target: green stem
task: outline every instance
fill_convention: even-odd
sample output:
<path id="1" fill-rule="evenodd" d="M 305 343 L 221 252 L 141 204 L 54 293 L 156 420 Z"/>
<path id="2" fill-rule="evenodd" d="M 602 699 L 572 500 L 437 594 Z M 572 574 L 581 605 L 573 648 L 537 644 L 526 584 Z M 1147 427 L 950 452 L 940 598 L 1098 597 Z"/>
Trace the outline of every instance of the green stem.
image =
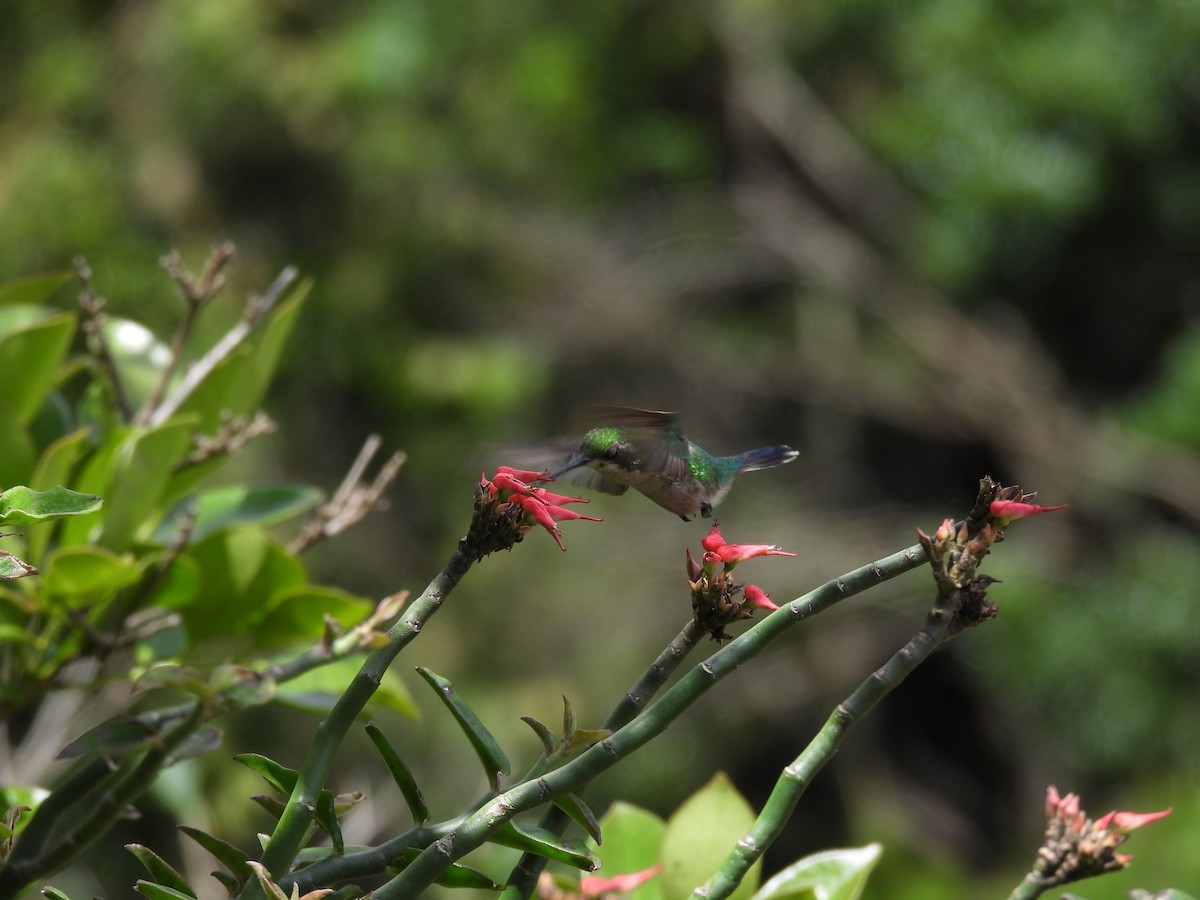
<path id="1" fill-rule="evenodd" d="M 1036 869 L 1027 874 L 1019 885 L 1010 894 L 1008 900 L 1032 900 L 1042 895 L 1049 887 Z"/>
<path id="2" fill-rule="evenodd" d="M 452 833 L 430 845 L 397 876 L 375 891 L 374 900 L 398 900 L 418 897 L 451 864 L 484 843 L 503 824 L 518 813 L 536 807 L 557 796 L 577 790 L 651 740 L 724 677 L 763 650 L 775 638 L 794 625 L 840 601 L 925 563 L 928 557 L 919 544 L 829 581 L 810 593 L 781 607 L 683 676 L 655 705 L 572 761 L 536 781 L 517 785 L 469 816 Z"/>
<path id="3" fill-rule="evenodd" d="M 690 618 L 686 625 L 658 656 L 616 706 L 605 720 L 602 727 L 614 731 L 624 726 L 638 714 L 694 648 L 705 633 L 705 629 Z M 513 900 L 530 897 L 548 861 L 545 857 L 525 852 L 511 872 L 500 900 Z M 570 823 L 570 817 L 557 806 L 549 806 L 539 824 L 540 828 L 555 835 L 561 835 Z"/>
<path id="4" fill-rule="evenodd" d="M 440 574 L 434 578 L 421 596 L 411 604 L 403 617 L 388 633 L 389 643 L 370 654 L 349 686 L 319 725 L 291 796 L 263 853 L 261 862 L 276 880 L 287 872 L 302 847 L 315 812 L 317 800 L 327 778 L 335 753 L 359 714 L 378 687 L 384 674 L 400 650 L 416 637 L 429 619 L 436 613 L 449 593 L 471 567 L 472 558 L 463 541 Z"/>
<path id="5" fill-rule="evenodd" d="M 823 727 L 799 756 L 785 768 L 751 829 L 739 840 L 720 870 L 704 885 L 696 888 L 691 897 L 703 900 L 720 900 L 730 895 L 738 886 L 750 868 L 782 832 L 801 797 L 817 774 L 838 750 L 851 729 L 887 694 L 895 688 L 948 638 L 952 617 L 948 610 L 939 605 L 931 610 L 922 628 L 879 669 L 866 678 L 847 699 L 837 706 Z"/>

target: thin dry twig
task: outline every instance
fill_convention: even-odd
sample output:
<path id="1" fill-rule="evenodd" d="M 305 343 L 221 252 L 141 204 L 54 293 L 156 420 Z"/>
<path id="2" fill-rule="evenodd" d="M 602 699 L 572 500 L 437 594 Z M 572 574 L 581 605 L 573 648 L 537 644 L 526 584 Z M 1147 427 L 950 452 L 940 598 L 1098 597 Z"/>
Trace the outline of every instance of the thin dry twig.
<path id="1" fill-rule="evenodd" d="M 200 359 L 189 368 L 181 381 L 170 395 L 163 400 L 150 414 L 147 424 L 158 425 L 170 418 L 213 370 L 242 344 L 278 302 L 299 274 L 295 267 L 289 266 L 282 270 L 275 280 L 263 294 L 253 296 L 249 299 L 242 320 L 232 328 Z"/>
<path id="2" fill-rule="evenodd" d="M 114 403 L 123 422 L 130 422 L 134 414 L 128 395 L 103 330 L 106 318 L 104 312 L 105 300 L 94 292 L 92 278 L 92 271 L 86 259 L 82 255 L 74 259 L 74 266 L 82 284 L 78 301 L 83 313 L 82 327 L 90 353 L 108 380 Z"/>
<path id="3" fill-rule="evenodd" d="M 161 372 L 157 381 L 138 413 L 136 421 L 143 424 L 152 418 L 181 364 L 196 321 L 204 305 L 225 286 L 223 271 L 233 258 L 236 251 L 232 242 L 223 242 L 213 248 L 199 276 L 195 276 L 184 267 L 178 250 L 173 250 L 160 260 L 160 264 L 177 286 L 186 305 L 185 317 L 171 340 L 170 359 Z"/>
<path id="4" fill-rule="evenodd" d="M 382 444 L 379 435 L 370 435 L 337 490 L 328 502 L 319 507 L 313 518 L 287 548 L 290 553 L 300 554 L 318 542 L 335 536 L 360 521 L 374 509 L 378 508 L 383 494 L 395 478 L 407 457 L 401 450 L 394 453 L 383 465 L 370 484 L 363 482 L 364 472 Z"/>

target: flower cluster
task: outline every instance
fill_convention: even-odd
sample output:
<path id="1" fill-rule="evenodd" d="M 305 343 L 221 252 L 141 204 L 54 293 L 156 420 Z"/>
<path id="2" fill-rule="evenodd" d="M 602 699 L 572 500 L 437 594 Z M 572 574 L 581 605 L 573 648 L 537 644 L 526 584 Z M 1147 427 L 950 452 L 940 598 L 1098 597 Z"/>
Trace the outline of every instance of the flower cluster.
<path id="1" fill-rule="evenodd" d="M 1046 807 L 1047 823 L 1045 842 L 1038 855 L 1038 861 L 1031 875 L 1045 888 L 1055 887 L 1127 867 L 1132 856 L 1114 852 L 1128 837 L 1130 832 L 1169 814 L 1171 809 L 1145 814 L 1113 811 L 1092 822 L 1080 806 L 1079 798 L 1074 794 L 1060 796 L 1054 785 L 1047 789 Z"/>
<path id="2" fill-rule="evenodd" d="M 947 517 L 932 537 L 917 529 L 918 539 L 928 554 L 941 601 L 953 606 L 956 619 L 955 630 L 962 630 L 996 615 L 996 608 L 986 598 L 986 587 L 995 580 L 976 571 L 995 543 L 1003 539 L 1004 530 L 1012 521 L 1065 508 L 1065 505 L 1043 506 L 1031 502 L 1037 495 L 1023 493 L 1019 486 L 1001 487 L 989 478 L 981 480 L 979 497 L 975 510 L 959 525 Z"/>
<path id="3" fill-rule="evenodd" d="M 714 524 L 701 543 L 704 553 L 698 563 L 687 549 L 687 571 L 696 621 L 708 630 L 714 639 L 719 641 L 730 637 L 723 629 L 726 624 L 751 617 L 755 607 L 771 611 L 779 609 L 762 589 L 752 584 L 741 585 L 734 582 L 732 572 L 739 563 L 755 557 L 773 555 L 795 557 L 794 553 L 784 552 L 774 545 L 758 544 L 729 544 L 721 535 L 718 525 Z"/>
<path id="4" fill-rule="evenodd" d="M 584 499 L 565 496 L 548 491 L 540 484 L 554 481 L 545 471 L 533 471 L 500 466 L 493 477 L 482 476 L 476 494 L 475 514 L 468 540 L 477 559 L 498 549 L 508 549 L 523 538 L 524 534 L 536 526 L 544 527 L 561 549 L 565 551 L 557 521 L 577 519 L 599 522 L 599 518 L 586 516 L 566 508 L 566 504 L 589 502 Z"/>

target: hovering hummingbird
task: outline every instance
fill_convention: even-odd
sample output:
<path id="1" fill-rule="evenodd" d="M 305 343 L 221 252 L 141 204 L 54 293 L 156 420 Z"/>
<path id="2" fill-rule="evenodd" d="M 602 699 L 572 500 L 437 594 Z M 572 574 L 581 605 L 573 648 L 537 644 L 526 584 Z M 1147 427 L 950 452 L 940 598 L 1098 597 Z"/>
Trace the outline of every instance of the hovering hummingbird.
<path id="1" fill-rule="evenodd" d="M 551 472 L 552 478 L 586 467 L 591 472 L 569 479 L 587 487 L 618 496 L 631 486 L 662 507 L 678 515 L 685 521 L 697 513 L 706 518 L 729 491 L 734 478 L 739 472 L 770 468 L 793 461 L 799 453 L 784 445 L 760 448 L 732 456 L 720 457 L 712 455 L 685 437 L 672 413 L 621 407 L 599 407 L 590 411 L 606 424 L 595 426 L 585 434 L 569 461 Z"/>

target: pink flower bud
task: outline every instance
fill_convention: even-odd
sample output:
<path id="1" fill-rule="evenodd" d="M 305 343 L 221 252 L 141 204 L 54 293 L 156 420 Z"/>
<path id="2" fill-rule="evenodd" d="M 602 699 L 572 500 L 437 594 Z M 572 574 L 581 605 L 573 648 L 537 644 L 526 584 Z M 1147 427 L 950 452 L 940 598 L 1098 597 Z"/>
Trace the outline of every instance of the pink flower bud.
<path id="1" fill-rule="evenodd" d="M 777 610 L 779 608 L 768 596 L 761 588 L 751 584 L 747 584 L 743 590 L 745 600 L 754 606 L 771 611 Z"/>

